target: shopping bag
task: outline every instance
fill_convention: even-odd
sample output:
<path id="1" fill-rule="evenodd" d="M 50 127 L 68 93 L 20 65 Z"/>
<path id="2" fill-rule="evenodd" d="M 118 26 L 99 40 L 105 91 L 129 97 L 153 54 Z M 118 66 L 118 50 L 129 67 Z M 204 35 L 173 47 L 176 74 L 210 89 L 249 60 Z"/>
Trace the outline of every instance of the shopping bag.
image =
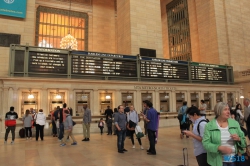
<path id="1" fill-rule="evenodd" d="M 136 137 L 139 138 L 144 137 L 144 135 L 142 131 L 140 126 L 138 124 L 135 128 Z"/>

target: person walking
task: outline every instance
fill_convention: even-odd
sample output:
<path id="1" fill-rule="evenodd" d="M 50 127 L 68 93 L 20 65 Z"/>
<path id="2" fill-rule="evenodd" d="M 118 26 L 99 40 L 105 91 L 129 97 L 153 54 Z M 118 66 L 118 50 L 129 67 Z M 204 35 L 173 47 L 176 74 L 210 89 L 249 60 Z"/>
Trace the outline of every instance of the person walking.
<path id="1" fill-rule="evenodd" d="M 91 110 L 87 108 L 87 107 L 86 103 L 85 105 L 83 105 L 84 110 L 83 119 L 83 125 L 82 123 L 83 127 L 83 131 L 84 139 L 81 141 L 90 141 L 90 131 L 91 115 Z"/>
<path id="2" fill-rule="evenodd" d="M 5 142 L 3 143 L 7 144 L 8 135 L 11 130 L 12 135 L 12 139 L 11 144 L 14 144 L 15 136 L 16 123 L 16 119 L 18 119 L 18 115 L 15 111 L 14 113 L 14 107 L 12 107 L 14 106 L 10 107 L 10 111 L 6 113 L 5 118 L 5 126 L 6 130 L 5 135 Z"/>
<path id="3" fill-rule="evenodd" d="M 158 129 L 158 112 L 153 108 L 153 104 L 150 101 L 146 100 L 145 102 L 144 100 L 144 105 L 147 110 L 147 115 L 142 114 L 142 115 L 144 119 L 147 123 L 147 127 L 148 137 L 150 144 L 149 150 L 147 150 L 148 153 L 146 154 L 151 155 L 156 155 L 156 151 L 155 147 L 156 141 L 156 132 Z"/>
<path id="4" fill-rule="evenodd" d="M 118 111 L 119 111 L 115 116 L 114 120 L 117 130 L 117 143 L 118 153 L 123 153 L 127 151 L 124 147 L 124 143 L 126 135 L 126 114 L 124 114 L 124 107 L 121 105 L 118 106 Z"/>
<path id="5" fill-rule="evenodd" d="M 135 130 L 136 125 L 138 125 L 139 119 L 137 112 L 135 110 L 133 105 L 131 105 L 130 107 L 130 111 L 131 112 L 127 113 L 127 123 L 128 121 L 127 127 L 130 132 L 130 136 L 132 144 L 132 148 L 135 148 L 134 142 L 134 138 Z M 143 150 L 144 149 L 142 145 L 141 140 L 139 137 L 138 140 L 140 147 Z"/>
<path id="6" fill-rule="evenodd" d="M 108 134 L 106 135 L 112 135 L 112 121 L 113 123 L 111 116 L 108 116 L 107 124 L 108 130 Z"/>
<path id="7" fill-rule="evenodd" d="M 202 144 L 202 139 L 204 134 L 205 126 L 208 122 L 205 117 L 206 116 L 202 116 L 200 111 L 197 107 L 193 106 L 189 108 L 188 108 L 186 112 L 189 116 L 190 120 L 194 123 L 193 132 L 186 130 L 183 131 L 185 135 L 187 135 L 193 138 L 194 155 L 196 156 L 196 159 L 199 166 L 209 166 L 209 164 L 207 162 L 207 153 Z"/>
<path id="8" fill-rule="evenodd" d="M 46 122 L 46 117 L 44 113 L 43 114 L 43 109 L 39 109 L 39 111 L 35 116 L 34 118 L 36 122 L 36 141 L 38 141 L 38 138 L 40 134 L 40 138 L 43 142 L 44 138 L 44 126 Z"/>
<path id="9" fill-rule="evenodd" d="M 23 121 L 25 129 L 25 133 L 26 137 L 27 140 L 32 138 L 32 129 L 31 131 L 33 118 L 30 114 L 30 110 L 27 109 L 24 116 L 23 117 Z"/>
<path id="10" fill-rule="evenodd" d="M 69 110 L 64 110 L 65 115 L 66 113 L 66 118 L 64 122 L 64 136 L 62 140 L 62 144 L 59 146 L 66 146 L 66 139 L 69 137 L 71 137 L 73 141 L 71 145 L 77 145 L 77 142 L 73 134 L 73 122 L 72 117 L 69 112 Z"/>

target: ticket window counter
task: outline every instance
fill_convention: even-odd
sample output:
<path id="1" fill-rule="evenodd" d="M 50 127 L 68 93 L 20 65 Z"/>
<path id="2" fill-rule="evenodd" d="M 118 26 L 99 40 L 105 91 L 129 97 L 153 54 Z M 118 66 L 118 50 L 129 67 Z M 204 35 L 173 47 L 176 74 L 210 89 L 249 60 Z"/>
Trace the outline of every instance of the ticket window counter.
<path id="1" fill-rule="evenodd" d="M 207 93 L 204 94 L 204 99 L 205 103 L 207 106 L 207 110 L 212 110 L 211 100 L 212 96 L 211 94 Z"/>
<path id="2" fill-rule="evenodd" d="M 76 111 L 75 115 L 78 116 L 83 117 L 84 109 L 83 110 L 83 105 L 87 105 L 89 108 L 90 104 L 90 93 L 76 92 Z"/>
<path id="3" fill-rule="evenodd" d="M 113 106 L 113 102 L 112 93 L 101 93 L 99 94 L 100 96 L 100 115 L 104 115 L 105 114 L 105 110 L 106 110 L 109 105 L 110 107 L 113 111 L 112 104 Z"/>
<path id="4" fill-rule="evenodd" d="M 46 112 L 44 113 L 47 115 L 48 115 L 52 112 L 50 111 L 54 111 L 55 107 L 56 109 L 58 105 L 61 109 L 63 106 L 64 101 L 65 103 L 65 93 L 63 92 L 50 92 L 50 96 L 49 101 L 50 99 L 49 104 L 50 102 L 49 106 L 49 110 Z"/>
<path id="5" fill-rule="evenodd" d="M 216 93 L 216 102 L 218 103 L 219 102 L 223 102 L 223 94 L 221 93 Z"/>
<path id="6" fill-rule="evenodd" d="M 190 93 L 191 103 L 191 107 L 192 105 L 199 108 L 199 97 L 197 93 Z"/>
<path id="7" fill-rule="evenodd" d="M 30 113 L 33 114 L 36 112 L 38 112 L 38 92 L 22 92 L 22 99 L 21 104 L 22 102 L 20 115 L 23 116 L 26 112 L 26 110 L 30 110 Z"/>
<path id="8" fill-rule="evenodd" d="M 151 102 L 152 104 L 153 102 L 152 97 L 152 93 L 143 93 L 141 94 L 142 100 L 142 111 L 144 111 L 144 106 L 143 101 L 147 100 Z"/>
<path id="9" fill-rule="evenodd" d="M 134 98 L 133 94 L 126 93 L 122 93 L 122 97 L 123 105 L 124 107 L 128 106 L 128 107 L 132 105 L 134 105 Z"/>
<path id="10" fill-rule="evenodd" d="M 176 112 L 180 111 L 179 110 L 183 105 L 183 103 L 185 99 L 185 94 L 183 93 L 176 93 Z"/>
<path id="11" fill-rule="evenodd" d="M 170 99 L 169 98 L 169 93 L 161 93 L 159 94 L 160 96 L 160 112 L 170 112 L 170 108 L 169 103 Z"/>

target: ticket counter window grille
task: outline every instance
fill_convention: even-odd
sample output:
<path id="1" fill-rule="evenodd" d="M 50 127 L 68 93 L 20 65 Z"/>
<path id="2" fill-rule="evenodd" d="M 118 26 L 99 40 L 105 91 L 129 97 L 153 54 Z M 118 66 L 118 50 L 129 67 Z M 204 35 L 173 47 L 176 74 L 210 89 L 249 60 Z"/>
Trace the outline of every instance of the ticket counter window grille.
<path id="1" fill-rule="evenodd" d="M 37 9 L 37 15 L 36 13 L 37 18 L 36 23 L 36 36 L 35 44 L 40 47 L 55 48 L 60 48 L 60 43 L 63 37 L 64 37 L 70 33 L 77 41 L 77 45 L 74 49 L 81 50 L 87 50 L 88 28 L 88 15 L 85 13 L 66 10 L 60 9 L 51 8 L 40 6 Z M 70 13 L 70 18 L 69 15 L 69 11 Z"/>

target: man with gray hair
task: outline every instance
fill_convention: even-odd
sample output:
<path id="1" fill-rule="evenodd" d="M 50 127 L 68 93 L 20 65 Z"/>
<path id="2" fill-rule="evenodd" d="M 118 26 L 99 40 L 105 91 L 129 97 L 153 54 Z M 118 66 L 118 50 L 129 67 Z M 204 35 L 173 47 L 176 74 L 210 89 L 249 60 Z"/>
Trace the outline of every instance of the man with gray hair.
<path id="1" fill-rule="evenodd" d="M 250 100 L 247 98 L 245 98 L 243 102 L 244 106 L 245 104 L 244 115 L 244 119 L 246 123 L 248 137 L 250 141 L 250 115 L 249 117 L 250 113 Z"/>

